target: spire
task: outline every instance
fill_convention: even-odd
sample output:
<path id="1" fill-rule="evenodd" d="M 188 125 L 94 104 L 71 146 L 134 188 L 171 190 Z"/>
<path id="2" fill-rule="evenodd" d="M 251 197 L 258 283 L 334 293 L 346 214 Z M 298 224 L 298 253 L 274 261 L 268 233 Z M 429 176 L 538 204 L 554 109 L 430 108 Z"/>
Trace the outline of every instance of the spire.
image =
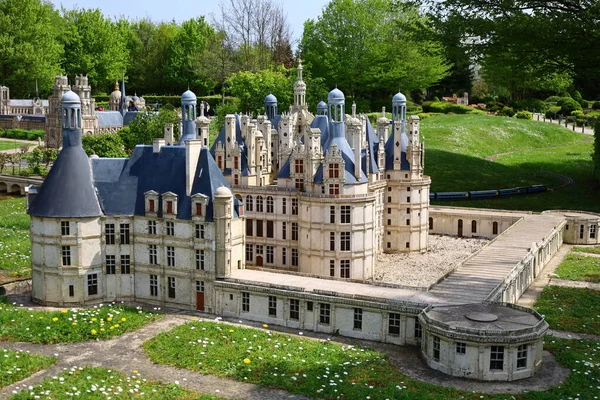
<path id="1" fill-rule="evenodd" d="M 303 79 L 302 72 L 303 74 L 303 69 L 301 61 L 301 59 L 299 59 L 297 70 L 298 78 L 297 80 L 300 81 L 304 80 Z"/>
<path id="2" fill-rule="evenodd" d="M 126 102 L 125 85 L 124 76 L 124 72 L 122 75 L 121 93 L 121 97 L 119 106 L 119 110 L 123 115 L 126 111 L 127 107 Z"/>

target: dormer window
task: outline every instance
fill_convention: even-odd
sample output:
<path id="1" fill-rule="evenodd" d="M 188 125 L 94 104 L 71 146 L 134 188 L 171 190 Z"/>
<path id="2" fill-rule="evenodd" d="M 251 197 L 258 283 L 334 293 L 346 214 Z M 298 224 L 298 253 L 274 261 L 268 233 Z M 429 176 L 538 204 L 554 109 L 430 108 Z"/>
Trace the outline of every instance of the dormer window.
<path id="1" fill-rule="evenodd" d="M 203 216 L 203 205 L 201 203 L 197 203 L 195 204 L 196 208 L 196 216 Z"/>
<path id="2" fill-rule="evenodd" d="M 332 163 L 328 164 L 328 178 L 332 179 L 336 179 L 339 178 L 339 164 L 337 163 Z"/>
<path id="3" fill-rule="evenodd" d="M 145 211 L 146 213 L 155 214 L 158 212 L 158 201 L 159 195 L 156 191 L 151 190 L 145 193 L 144 192 L 145 198 Z"/>
<path id="4" fill-rule="evenodd" d="M 303 160 L 297 159 L 295 160 L 294 161 L 294 172 L 297 174 L 302 174 L 304 173 L 304 169 Z"/>
<path id="5" fill-rule="evenodd" d="M 177 194 L 170 192 L 165 192 L 162 196 L 163 217 L 174 217 L 178 214 L 177 203 Z"/>
<path id="6" fill-rule="evenodd" d="M 223 165 L 223 159 L 221 155 L 220 154 L 217 158 L 217 162 L 218 166 L 219 169 L 223 169 L 222 163 Z"/>
<path id="7" fill-rule="evenodd" d="M 199 193 L 197 193 L 191 196 L 192 204 L 191 203 L 192 210 L 191 208 L 192 215 L 195 220 L 199 219 L 203 220 L 206 216 L 206 208 L 208 204 L 208 197 Z"/>
<path id="8" fill-rule="evenodd" d="M 234 158 L 234 169 L 239 169 L 239 158 L 240 157 L 236 156 Z"/>

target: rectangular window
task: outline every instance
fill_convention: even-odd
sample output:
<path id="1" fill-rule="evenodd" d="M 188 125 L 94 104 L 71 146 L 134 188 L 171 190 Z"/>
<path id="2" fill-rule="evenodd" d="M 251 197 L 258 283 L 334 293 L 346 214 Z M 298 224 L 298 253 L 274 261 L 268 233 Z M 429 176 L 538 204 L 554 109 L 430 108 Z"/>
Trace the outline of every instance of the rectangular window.
<path id="1" fill-rule="evenodd" d="M 69 285 L 69 297 L 74 297 L 74 285 Z"/>
<path id="2" fill-rule="evenodd" d="M 339 178 L 339 164 L 337 163 L 329 163 L 328 166 L 328 178 L 334 179 Z"/>
<path id="3" fill-rule="evenodd" d="M 276 317 L 277 315 L 277 300 L 276 296 L 269 296 L 268 301 L 268 315 L 272 317 Z"/>
<path id="4" fill-rule="evenodd" d="M 69 246 L 61 246 L 62 261 L 62 265 L 65 266 L 70 266 L 71 264 L 71 247 Z"/>
<path id="5" fill-rule="evenodd" d="M 295 179 L 295 186 L 296 190 L 303 191 L 304 191 L 304 179 Z"/>
<path id="6" fill-rule="evenodd" d="M 406 224 L 407 226 L 410 225 L 410 219 L 406 219 Z"/>
<path id="7" fill-rule="evenodd" d="M 313 312 L 313 302 L 309 301 L 306 303 L 307 311 L 312 312 Z"/>
<path id="8" fill-rule="evenodd" d="M 290 299 L 290 317 L 288 318 L 295 320 L 299 320 L 300 301 L 297 299 Z"/>
<path id="9" fill-rule="evenodd" d="M 291 225 L 291 231 L 292 229 L 291 236 L 291 240 L 296 241 L 298 240 L 298 225 L 296 222 L 292 222 Z"/>
<path id="10" fill-rule="evenodd" d="M 291 214 L 294 215 L 298 215 L 298 199 L 294 198 L 292 200 L 291 210 Z"/>
<path id="11" fill-rule="evenodd" d="M 580 225 L 580 227 L 579 238 L 582 239 L 584 238 L 584 225 Z"/>
<path id="12" fill-rule="evenodd" d="M 249 236 L 253 236 L 253 219 L 247 219 L 246 222 L 246 235 Z"/>
<path id="13" fill-rule="evenodd" d="M 527 367 L 528 350 L 528 346 L 526 345 L 519 345 L 517 351 L 517 369 L 523 369 Z"/>
<path id="14" fill-rule="evenodd" d="M 147 225 L 148 227 L 148 234 L 151 235 L 156 235 L 156 221 L 148 221 Z"/>
<path id="15" fill-rule="evenodd" d="M 242 312 L 249 312 L 250 310 L 250 294 L 247 292 L 242 292 Z"/>
<path id="16" fill-rule="evenodd" d="M 296 249 L 292 249 L 292 256 L 291 254 L 292 262 L 292 266 L 298 266 L 298 250 Z"/>
<path id="17" fill-rule="evenodd" d="M 121 270 L 121 274 L 130 274 L 131 272 L 130 255 L 121 255 L 120 258 Z"/>
<path id="18" fill-rule="evenodd" d="M 175 278 L 173 277 L 168 277 L 168 297 L 171 298 L 176 298 L 176 287 Z"/>
<path id="19" fill-rule="evenodd" d="M 166 213 L 171 214 L 173 213 L 173 201 L 168 201 L 166 202 L 167 208 Z"/>
<path id="20" fill-rule="evenodd" d="M 256 236 L 259 237 L 263 237 L 263 227 L 264 221 L 262 220 L 257 220 L 256 223 Z"/>
<path id="21" fill-rule="evenodd" d="M 287 250 L 288 249 L 284 248 L 282 250 L 282 265 L 286 265 L 287 263 Z"/>
<path id="22" fill-rule="evenodd" d="M 196 292 L 199 293 L 204 293 L 205 291 L 204 281 L 196 281 Z"/>
<path id="23" fill-rule="evenodd" d="M 123 223 L 121 224 L 120 225 L 120 243 L 122 244 L 126 244 L 126 245 L 130 244 L 130 225 L 127 223 Z"/>
<path id="24" fill-rule="evenodd" d="M 154 296 L 154 297 L 158 296 L 158 279 L 157 275 L 150 275 L 150 296 Z"/>
<path id="25" fill-rule="evenodd" d="M 350 260 L 341 260 L 340 263 L 340 277 L 343 278 L 350 278 Z"/>
<path id="26" fill-rule="evenodd" d="M 595 224 L 591 224 L 593 225 L 590 225 L 589 234 L 590 239 L 595 239 L 596 237 L 596 230 L 597 226 Z"/>
<path id="27" fill-rule="evenodd" d="M 335 196 L 340 194 L 339 185 L 340 184 L 330 184 L 329 187 L 329 195 Z"/>
<path id="28" fill-rule="evenodd" d="M 246 254 L 246 261 L 253 261 L 253 245 L 251 244 L 246 244 L 245 252 Z"/>
<path id="29" fill-rule="evenodd" d="M 331 251 L 335 251 L 335 240 L 336 240 L 335 236 L 335 232 L 330 232 L 330 241 L 329 250 Z"/>
<path id="30" fill-rule="evenodd" d="M 172 267 L 176 266 L 175 265 L 175 248 L 172 246 L 167 246 L 166 250 L 167 256 L 167 266 Z"/>
<path id="31" fill-rule="evenodd" d="M 330 215 L 329 222 L 331 223 L 335 223 L 335 214 L 336 214 L 335 210 L 335 206 L 330 206 Z"/>
<path id="32" fill-rule="evenodd" d="M 415 320 L 414 335 L 416 339 L 421 339 L 422 337 L 422 327 L 419 319 L 416 316 Z"/>
<path id="33" fill-rule="evenodd" d="M 335 260 L 330 260 L 330 277 L 335 277 Z"/>
<path id="34" fill-rule="evenodd" d="M 155 212 L 155 200 L 151 199 L 148 202 L 148 211 L 151 212 Z"/>
<path id="35" fill-rule="evenodd" d="M 303 164 L 303 160 L 297 159 L 295 160 L 294 161 L 294 172 L 297 174 L 303 174 L 304 172 Z"/>
<path id="36" fill-rule="evenodd" d="M 502 371 L 504 364 L 504 346 L 491 346 L 490 351 L 490 370 L 498 370 Z"/>
<path id="37" fill-rule="evenodd" d="M 274 222 L 270 220 L 267 220 L 267 238 L 273 238 L 274 236 Z"/>
<path id="38" fill-rule="evenodd" d="M 282 222 L 282 239 L 285 240 L 287 239 L 287 224 L 286 222 Z"/>
<path id="39" fill-rule="evenodd" d="M 166 223 L 166 235 L 169 236 L 174 236 L 174 223 L 175 222 L 169 221 L 167 222 Z"/>
<path id="40" fill-rule="evenodd" d="M 150 245 L 148 246 L 149 256 L 149 264 L 153 265 L 157 265 L 158 264 L 157 255 L 157 246 L 155 245 Z"/>
<path id="41" fill-rule="evenodd" d="M 456 342 L 456 353 L 459 354 L 463 355 L 466 354 L 466 343 L 462 342 Z"/>
<path id="42" fill-rule="evenodd" d="M 196 224 L 195 227 L 195 237 L 198 239 L 205 239 L 205 225 L 203 224 Z"/>
<path id="43" fill-rule="evenodd" d="M 274 247 L 272 246 L 267 245 L 266 248 L 266 262 L 270 264 L 273 264 L 274 262 Z"/>
<path id="44" fill-rule="evenodd" d="M 87 277 L 87 284 L 88 296 L 98 295 L 98 275 L 96 274 L 89 274 Z"/>
<path id="45" fill-rule="evenodd" d="M 390 313 L 388 317 L 388 333 L 391 335 L 399 335 L 400 333 L 400 314 L 396 313 Z"/>
<path id="46" fill-rule="evenodd" d="M 66 236 L 70 235 L 70 222 L 68 221 L 61 221 L 61 234 L 62 236 Z"/>
<path id="47" fill-rule="evenodd" d="M 107 245 L 113 245 L 115 242 L 115 225 L 113 224 L 106 224 L 105 227 L 105 241 Z"/>
<path id="48" fill-rule="evenodd" d="M 363 312 L 364 311 L 360 308 L 354 308 L 354 322 L 353 329 L 358 330 L 362 330 Z"/>
<path id="49" fill-rule="evenodd" d="M 203 215 L 202 208 L 202 203 L 195 203 L 196 209 L 196 214 L 197 216 L 201 216 Z"/>
<path id="50" fill-rule="evenodd" d="M 116 259 L 115 255 L 106 255 L 105 264 L 106 262 L 106 274 L 109 275 L 116 274 Z"/>
<path id="51" fill-rule="evenodd" d="M 434 361 L 440 361 L 440 338 L 436 336 L 433 336 L 433 357 Z"/>
<path id="52" fill-rule="evenodd" d="M 282 214 L 286 214 L 287 212 L 287 200 L 286 198 L 282 198 Z"/>
<path id="53" fill-rule="evenodd" d="M 319 308 L 320 309 L 319 316 L 319 320 L 320 324 L 327 325 L 331 324 L 330 323 L 331 306 L 327 303 L 320 303 Z"/>
<path id="54" fill-rule="evenodd" d="M 204 250 L 200 250 L 196 249 L 195 252 L 196 269 L 199 270 L 205 270 L 205 255 Z"/>
<path id="55" fill-rule="evenodd" d="M 340 250 L 343 251 L 350 251 L 350 232 L 341 232 L 340 235 Z"/>
<path id="56" fill-rule="evenodd" d="M 341 221 L 340 222 L 345 224 L 346 223 L 350 223 L 351 219 L 351 210 L 350 206 L 341 206 L 340 209 L 340 217 Z"/>

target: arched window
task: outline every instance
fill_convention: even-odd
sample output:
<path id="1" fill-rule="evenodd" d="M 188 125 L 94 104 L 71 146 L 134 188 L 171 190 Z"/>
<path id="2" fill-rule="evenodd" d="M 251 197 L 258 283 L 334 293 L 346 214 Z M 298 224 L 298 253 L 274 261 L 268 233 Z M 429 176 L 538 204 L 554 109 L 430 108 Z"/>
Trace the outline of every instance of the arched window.
<path id="1" fill-rule="evenodd" d="M 266 204 L 267 212 L 268 213 L 273 213 L 274 211 L 274 205 L 273 198 L 270 196 L 268 196 L 266 201 L 267 205 Z"/>
<path id="2" fill-rule="evenodd" d="M 429 230 L 433 230 L 433 218 L 431 217 L 429 217 Z"/>
<path id="3" fill-rule="evenodd" d="M 261 196 L 257 196 L 256 202 L 256 206 L 257 212 L 263 212 L 263 197 Z"/>
<path id="4" fill-rule="evenodd" d="M 250 212 L 253 211 L 253 199 L 251 195 L 247 195 L 246 198 L 246 210 Z"/>
<path id="5" fill-rule="evenodd" d="M 474 220 L 472 220 L 471 225 L 471 231 L 472 233 L 476 233 L 477 231 L 477 222 Z"/>
<path id="6" fill-rule="evenodd" d="M 494 221 L 493 224 L 493 233 L 494 235 L 498 234 L 498 222 Z"/>

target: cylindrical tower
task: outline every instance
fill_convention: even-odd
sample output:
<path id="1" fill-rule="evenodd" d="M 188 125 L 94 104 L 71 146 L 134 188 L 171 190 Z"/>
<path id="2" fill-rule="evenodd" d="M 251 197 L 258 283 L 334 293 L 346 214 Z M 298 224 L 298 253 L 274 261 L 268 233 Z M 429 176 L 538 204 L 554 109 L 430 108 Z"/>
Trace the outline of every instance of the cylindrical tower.
<path id="1" fill-rule="evenodd" d="M 185 91 L 181 97 L 182 111 L 182 134 L 178 144 L 182 145 L 186 140 L 196 140 L 196 129 L 195 125 L 196 115 L 196 110 L 197 98 L 195 94 L 189 90 Z"/>

